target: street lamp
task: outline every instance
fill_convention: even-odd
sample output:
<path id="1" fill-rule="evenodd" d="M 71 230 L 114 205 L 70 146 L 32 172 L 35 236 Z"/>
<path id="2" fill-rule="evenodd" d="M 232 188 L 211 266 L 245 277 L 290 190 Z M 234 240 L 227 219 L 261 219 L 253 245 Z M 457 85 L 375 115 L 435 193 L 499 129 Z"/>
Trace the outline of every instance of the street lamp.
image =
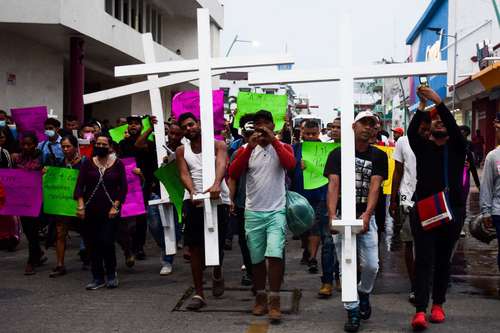
<path id="1" fill-rule="evenodd" d="M 260 45 L 259 41 L 245 40 L 238 39 L 238 35 L 235 35 L 235 36 L 225 56 L 228 57 L 234 45 L 238 42 L 244 43 L 248 43 L 252 45 L 254 47 L 259 47 Z"/>
<path id="2" fill-rule="evenodd" d="M 444 34 L 443 31 L 445 29 L 433 27 L 428 27 L 427 30 L 435 32 L 437 35 L 441 36 L 445 36 L 449 38 L 453 38 L 454 40 L 454 55 L 453 76 L 453 83 L 452 104 L 452 110 L 455 110 L 455 106 L 456 86 L 456 73 L 457 51 L 457 47 L 458 41 L 457 34 L 456 31 L 454 35 Z"/>

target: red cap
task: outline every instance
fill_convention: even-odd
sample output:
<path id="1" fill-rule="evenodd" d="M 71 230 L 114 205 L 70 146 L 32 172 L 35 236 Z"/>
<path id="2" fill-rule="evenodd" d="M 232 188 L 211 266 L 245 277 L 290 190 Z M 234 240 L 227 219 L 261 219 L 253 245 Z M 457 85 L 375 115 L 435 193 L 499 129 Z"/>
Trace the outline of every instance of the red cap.
<path id="1" fill-rule="evenodd" d="M 404 129 L 400 127 L 396 127 L 398 128 L 393 128 L 392 131 L 397 133 L 401 135 L 404 135 Z"/>

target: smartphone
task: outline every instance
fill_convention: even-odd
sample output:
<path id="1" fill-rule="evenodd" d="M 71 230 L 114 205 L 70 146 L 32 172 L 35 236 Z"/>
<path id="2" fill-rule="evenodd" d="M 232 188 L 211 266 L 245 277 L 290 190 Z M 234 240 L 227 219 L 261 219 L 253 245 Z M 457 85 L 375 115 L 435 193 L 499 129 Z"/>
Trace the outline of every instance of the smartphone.
<path id="1" fill-rule="evenodd" d="M 420 86 L 427 87 L 429 87 L 428 79 L 427 76 L 420 76 L 419 78 Z"/>

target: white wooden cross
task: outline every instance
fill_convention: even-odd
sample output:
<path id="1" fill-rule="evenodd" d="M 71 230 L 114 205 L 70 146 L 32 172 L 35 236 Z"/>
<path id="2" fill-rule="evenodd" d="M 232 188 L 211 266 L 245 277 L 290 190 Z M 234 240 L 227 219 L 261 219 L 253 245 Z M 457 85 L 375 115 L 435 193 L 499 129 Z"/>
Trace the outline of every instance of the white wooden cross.
<path id="1" fill-rule="evenodd" d="M 170 85 L 199 79 L 200 101 L 200 113 L 202 129 L 202 138 L 203 188 L 208 189 L 213 183 L 215 178 L 212 89 L 212 76 L 219 75 L 226 69 L 292 64 L 293 60 L 288 55 L 276 56 L 217 58 L 211 58 L 210 27 L 210 17 L 207 9 L 198 9 L 197 13 L 198 27 L 198 59 L 155 63 L 153 45 L 151 34 L 145 34 L 143 38 L 145 54 L 145 64 L 125 66 L 119 66 L 115 68 L 115 76 L 147 75 L 148 80 L 121 87 L 85 95 L 83 102 L 87 104 L 149 90 L 152 108 L 152 114 L 157 117 L 158 123 L 154 128 L 158 163 L 162 162 L 166 153 L 164 149 L 165 141 L 162 106 L 159 88 Z M 219 264 L 217 217 L 217 202 L 210 200 L 209 195 L 199 194 L 194 199 L 204 200 L 205 230 L 205 262 L 207 266 L 215 266 Z M 165 231 L 166 254 L 175 254 L 175 229 L 173 225 L 173 211 L 166 191 L 162 184 L 161 189 L 161 199 L 150 202 L 150 204 L 160 204 L 160 213 Z M 178 73 L 158 79 L 158 73 Z M 164 204 L 168 204 L 166 210 Z"/>
<path id="2" fill-rule="evenodd" d="M 358 300 L 357 283 L 357 270 L 356 235 L 362 228 L 362 221 L 356 216 L 355 161 L 355 147 L 354 134 L 351 126 L 354 121 L 353 80 L 395 77 L 403 77 L 417 75 L 435 75 L 447 73 L 447 62 L 406 63 L 402 64 L 377 65 L 354 67 L 352 61 L 352 44 L 351 21 L 349 15 L 343 15 L 340 22 L 340 66 L 336 68 L 321 69 L 314 71 L 296 70 L 249 73 L 249 85 L 320 82 L 340 81 L 341 135 L 342 139 L 341 162 L 341 205 L 342 209 L 341 220 L 331 221 L 332 227 L 343 234 L 342 247 L 342 302 L 350 302 Z"/>

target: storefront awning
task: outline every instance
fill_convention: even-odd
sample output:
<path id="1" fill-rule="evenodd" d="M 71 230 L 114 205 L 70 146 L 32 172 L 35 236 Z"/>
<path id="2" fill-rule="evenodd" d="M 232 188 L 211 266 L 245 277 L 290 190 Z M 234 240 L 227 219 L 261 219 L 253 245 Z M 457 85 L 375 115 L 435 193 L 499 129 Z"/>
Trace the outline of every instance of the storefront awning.
<path id="1" fill-rule="evenodd" d="M 460 82 L 456 83 L 456 95 L 460 100 L 464 100 L 481 94 L 490 91 L 495 88 L 500 86 L 500 63 L 499 62 L 492 64 L 475 74 L 468 77 Z M 449 90 L 453 90 L 452 86 Z"/>

